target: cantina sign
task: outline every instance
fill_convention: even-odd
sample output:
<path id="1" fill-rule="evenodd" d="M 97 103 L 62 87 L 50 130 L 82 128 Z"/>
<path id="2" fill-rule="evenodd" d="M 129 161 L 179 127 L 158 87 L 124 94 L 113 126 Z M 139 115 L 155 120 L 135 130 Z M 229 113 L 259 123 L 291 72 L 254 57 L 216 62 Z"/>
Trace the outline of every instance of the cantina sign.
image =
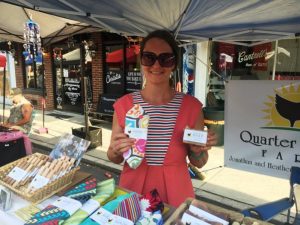
<path id="1" fill-rule="evenodd" d="M 264 49 L 257 52 L 253 52 L 249 54 L 246 54 L 246 51 L 239 52 L 238 55 L 238 61 L 239 63 L 246 62 L 251 60 L 251 61 L 255 59 L 264 58 L 266 56 L 267 50 L 268 49 Z"/>

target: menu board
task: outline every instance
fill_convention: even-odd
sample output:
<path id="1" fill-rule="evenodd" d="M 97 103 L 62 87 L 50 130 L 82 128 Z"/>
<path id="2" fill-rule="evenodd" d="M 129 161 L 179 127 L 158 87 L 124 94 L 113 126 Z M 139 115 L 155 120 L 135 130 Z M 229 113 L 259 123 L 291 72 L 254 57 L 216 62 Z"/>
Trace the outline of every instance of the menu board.
<path id="1" fill-rule="evenodd" d="M 142 76 L 140 71 L 130 71 L 127 73 L 126 80 L 126 92 L 132 92 L 141 90 L 142 82 Z"/>
<path id="2" fill-rule="evenodd" d="M 79 101 L 81 101 L 81 97 L 80 99 L 81 94 L 81 90 L 80 79 L 76 78 L 65 78 L 65 82 L 64 86 L 65 92 L 66 97 L 68 98 L 72 105 L 74 105 Z"/>

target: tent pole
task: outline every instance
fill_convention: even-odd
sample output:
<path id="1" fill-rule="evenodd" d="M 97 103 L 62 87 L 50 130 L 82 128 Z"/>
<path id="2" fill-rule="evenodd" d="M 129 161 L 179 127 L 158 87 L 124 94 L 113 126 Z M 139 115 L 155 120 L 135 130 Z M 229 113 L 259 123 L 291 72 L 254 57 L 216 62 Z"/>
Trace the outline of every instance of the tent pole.
<path id="1" fill-rule="evenodd" d="M 277 62 L 278 48 L 278 40 L 276 40 L 275 45 L 274 61 L 273 64 L 272 79 L 273 80 L 275 80 L 275 75 Z"/>

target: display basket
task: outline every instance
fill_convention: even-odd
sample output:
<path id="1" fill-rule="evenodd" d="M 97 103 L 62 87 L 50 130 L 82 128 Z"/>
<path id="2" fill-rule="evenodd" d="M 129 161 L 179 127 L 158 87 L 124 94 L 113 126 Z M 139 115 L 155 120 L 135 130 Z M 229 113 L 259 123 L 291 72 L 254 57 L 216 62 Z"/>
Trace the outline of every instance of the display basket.
<path id="1" fill-rule="evenodd" d="M 39 189 L 38 189 L 32 193 L 29 193 L 25 192 L 29 184 L 29 183 L 18 188 L 13 187 L 9 184 L 4 181 L 3 181 L 5 176 L 21 161 L 25 161 L 30 159 L 29 158 L 33 155 L 30 155 L 10 163 L 4 166 L 0 167 L 0 184 L 7 187 L 8 188 L 18 195 L 27 200 L 33 203 L 38 203 L 50 197 L 58 192 L 63 189 L 71 183 L 73 178 L 75 174 L 80 168 L 76 167 L 71 170 L 59 178 L 51 182 L 43 187 Z M 37 155 L 41 155 L 43 154 L 37 153 L 33 153 Z"/>
<path id="2" fill-rule="evenodd" d="M 191 198 L 187 198 L 186 201 L 181 204 L 169 218 L 165 223 L 165 224 L 170 225 L 176 224 L 177 220 L 181 218 L 184 212 L 189 208 L 190 204 L 194 201 L 198 204 L 202 205 L 204 204 L 209 212 L 215 214 L 213 215 L 221 216 L 223 216 L 219 218 L 227 218 L 226 220 L 231 222 L 231 223 L 235 221 L 241 224 L 244 217 L 242 214 L 234 211 L 225 209 L 219 206 L 218 206 L 205 202 Z"/>
<path id="3" fill-rule="evenodd" d="M 187 198 L 173 213 L 165 222 L 164 225 L 172 225 L 177 224 L 178 220 L 182 217 L 183 213 L 187 210 L 192 202 L 194 202 L 198 205 L 205 205 L 205 206 L 209 213 L 211 213 L 222 218 L 226 220 L 231 224 L 235 222 L 237 222 L 237 224 L 250 225 L 270 225 L 272 224 L 265 221 L 261 221 L 257 219 L 246 217 L 242 214 L 238 212 L 232 210 L 226 209 L 220 206 L 199 200 L 191 198 Z"/>

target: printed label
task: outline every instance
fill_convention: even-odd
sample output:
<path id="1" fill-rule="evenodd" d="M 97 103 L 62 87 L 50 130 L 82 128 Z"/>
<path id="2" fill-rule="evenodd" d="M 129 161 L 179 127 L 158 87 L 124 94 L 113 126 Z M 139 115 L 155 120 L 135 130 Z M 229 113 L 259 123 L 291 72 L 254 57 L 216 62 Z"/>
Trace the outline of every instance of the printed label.
<path id="1" fill-rule="evenodd" d="M 76 211 L 82 207 L 82 204 L 78 201 L 74 199 L 68 197 L 62 196 L 52 204 L 52 205 L 57 207 L 66 211 L 71 215 L 73 215 Z"/>
<path id="2" fill-rule="evenodd" d="M 130 138 L 141 139 L 147 140 L 147 128 L 139 128 L 125 127 L 125 134 L 129 135 Z"/>
<path id="3" fill-rule="evenodd" d="M 131 221 L 127 219 L 113 214 L 106 210 L 102 208 L 100 208 L 92 215 L 89 217 L 99 224 L 104 225 L 112 224 L 125 225 L 133 225 L 135 224 Z"/>
<path id="4" fill-rule="evenodd" d="M 100 207 L 100 203 L 93 199 L 89 199 L 86 203 L 84 203 L 81 209 L 86 212 L 88 213 L 88 215 L 92 214 L 94 211 Z"/>
<path id="5" fill-rule="evenodd" d="M 24 170 L 18 167 L 14 167 L 9 173 L 8 176 L 17 181 L 18 182 L 22 180 L 27 174 L 28 173 Z"/>
<path id="6" fill-rule="evenodd" d="M 207 141 L 207 131 L 195 130 L 189 129 L 185 129 L 184 131 L 183 142 L 191 142 L 195 144 L 205 145 Z"/>
<path id="7" fill-rule="evenodd" d="M 47 178 L 38 174 L 37 174 L 30 184 L 29 187 L 34 187 L 32 188 L 37 189 L 41 188 L 49 183 L 49 178 Z"/>

